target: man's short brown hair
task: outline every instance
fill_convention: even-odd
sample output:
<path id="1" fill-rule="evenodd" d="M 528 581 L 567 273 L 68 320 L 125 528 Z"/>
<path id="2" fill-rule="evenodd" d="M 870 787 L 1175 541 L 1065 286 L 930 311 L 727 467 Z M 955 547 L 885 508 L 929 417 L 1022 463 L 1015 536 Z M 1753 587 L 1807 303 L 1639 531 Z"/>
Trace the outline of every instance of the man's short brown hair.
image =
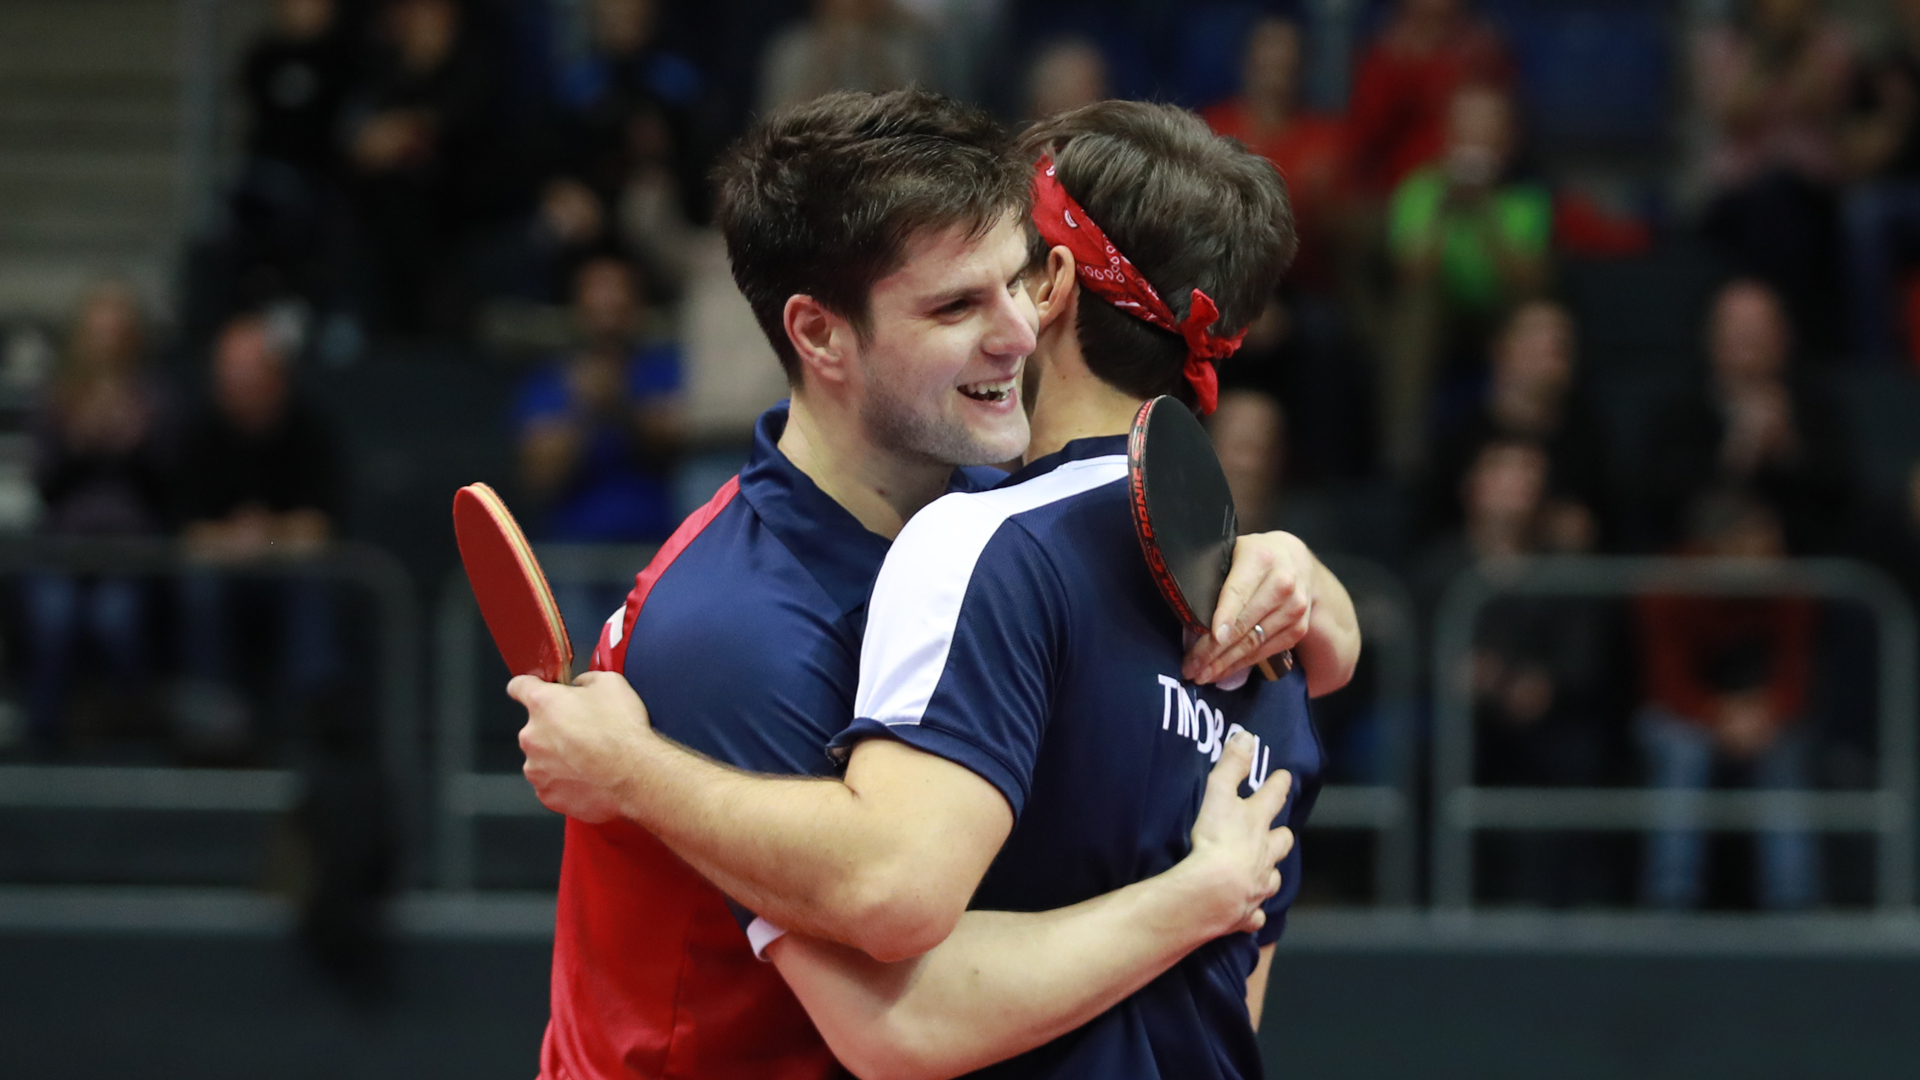
<path id="1" fill-rule="evenodd" d="M 1118 100 L 1097 103 L 1038 122 L 1025 133 L 1020 143 L 1028 162 L 1051 153 L 1061 185 L 1155 288 L 1178 320 L 1187 317 L 1195 287 L 1214 300 L 1221 314 L 1212 331 L 1221 336 L 1235 335 L 1256 319 L 1273 294 L 1298 245 L 1285 185 L 1274 166 L 1232 139 L 1215 135 L 1196 115 L 1173 106 Z M 1188 351 L 1181 337 L 1137 319 L 1083 289 L 1076 324 L 1079 343 L 1091 371 L 1111 386 L 1140 398 L 1171 394 L 1192 405 L 1196 398 L 1181 373 Z M 1036 241 L 1037 258 L 1045 258 L 1045 243 Z"/>
<path id="2" fill-rule="evenodd" d="M 958 227 L 977 239 L 1011 214 L 1023 221 L 1030 212 L 1030 178 L 1006 131 L 984 112 L 928 91 L 911 89 L 878 94 L 846 92 L 830 94 L 772 114 L 744 135 L 718 170 L 719 200 L 716 217 L 725 237 L 733 275 L 794 386 L 800 382 L 799 361 L 784 328 L 784 306 L 791 295 L 807 294 L 866 334 L 872 285 L 899 268 L 911 237 Z"/>

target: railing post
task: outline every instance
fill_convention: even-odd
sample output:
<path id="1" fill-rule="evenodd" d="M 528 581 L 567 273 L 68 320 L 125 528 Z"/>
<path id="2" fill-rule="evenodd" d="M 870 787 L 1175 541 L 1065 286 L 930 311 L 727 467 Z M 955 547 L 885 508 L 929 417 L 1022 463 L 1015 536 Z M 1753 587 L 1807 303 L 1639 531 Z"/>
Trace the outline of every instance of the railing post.
<path id="1" fill-rule="evenodd" d="M 449 574 L 440 592 L 436 622 L 438 691 L 436 697 L 438 718 L 436 755 L 435 804 L 438 808 L 436 836 L 440 887 L 454 891 L 468 891 L 474 887 L 475 820 L 464 803 L 464 781 L 475 765 L 475 731 L 473 716 L 477 704 L 476 609 L 464 572 L 458 569 Z"/>
<path id="2" fill-rule="evenodd" d="M 1432 707 L 1434 711 L 1432 785 L 1434 819 L 1432 853 L 1434 906 L 1442 911 L 1464 913 L 1471 908 L 1474 872 L 1473 827 L 1465 802 L 1459 797 L 1473 782 L 1474 738 L 1470 677 L 1462 676 L 1469 668 L 1475 622 L 1492 590 L 1477 570 L 1471 568 L 1458 575 L 1445 591 L 1433 629 Z"/>

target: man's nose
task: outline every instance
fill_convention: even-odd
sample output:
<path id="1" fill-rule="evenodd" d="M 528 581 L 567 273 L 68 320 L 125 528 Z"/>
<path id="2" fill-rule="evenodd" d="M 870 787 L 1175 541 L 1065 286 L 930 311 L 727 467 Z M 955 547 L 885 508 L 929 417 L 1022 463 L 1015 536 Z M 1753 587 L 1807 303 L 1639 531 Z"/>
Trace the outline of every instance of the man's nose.
<path id="1" fill-rule="evenodd" d="M 982 346 L 990 355 L 1023 357 L 1031 353 L 1037 345 L 1037 314 L 1025 288 L 1017 288 L 1003 295 L 993 311 L 993 322 Z"/>

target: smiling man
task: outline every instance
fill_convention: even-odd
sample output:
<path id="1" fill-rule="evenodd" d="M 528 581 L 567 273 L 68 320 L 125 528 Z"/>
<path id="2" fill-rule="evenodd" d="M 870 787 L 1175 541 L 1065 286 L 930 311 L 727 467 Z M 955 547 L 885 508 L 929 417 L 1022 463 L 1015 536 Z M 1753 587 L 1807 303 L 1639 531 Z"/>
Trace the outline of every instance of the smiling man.
<path id="1" fill-rule="evenodd" d="M 786 368 L 794 397 L 762 418 L 748 465 L 669 540 L 605 630 L 582 688 L 515 683 L 536 716 L 620 690 L 637 713 L 628 682 L 644 696 L 672 753 L 729 781 L 766 782 L 747 773 L 831 776 L 825 745 L 853 720 L 868 596 L 891 541 L 909 517 L 946 491 L 997 483 L 1000 473 L 961 468 L 1020 457 L 1030 438 L 1020 379 L 1040 319 L 1026 287 L 1030 171 L 987 117 L 933 95 L 909 91 L 879 96 L 838 94 L 775 115 L 749 135 L 724 167 L 720 215 L 738 283 Z M 1252 767 L 1246 744 L 1222 747 L 1197 818 L 1181 823 L 1183 857 L 1154 875 L 1050 913 L 964 912 L 967 897 L 1013 822 L 1000 788 L 965 765 L 898 741 L 863 743 L 844 781 L 792 779 L 810 797 L 866 799 L 910 831 L 913 817 L 940 827 L 919 830 L 908 858 L 871 860 L 872 846 L 901 836 L 854 838 L 766 889 L 733 870 L 757 857 L 736 840 L 717 862 L 616 816 L 620 784 L 573 788 L 599 801 L 570 803 L 543 1077 L 812 1077 L 840 1068 L 775 968 L 753 959 L 742 904 L 793 930 L 857 946 L 883 961 L 926 955 L 910 977 L 920 1002 L 939 1001 L 970 1021 L 943 1034 L 949 1057 L 917 1068 L 985 1063 L 1056 1037 L 1107 1008 L 1213 937 L 1261 926 L 1291 834 L 1269 828 L 1288 791 L 1283 779 L 1242 800 L 1236 790 Z M 1339 616 L 1308 628 L 1321 568 L 1273 542 L 1236 563 L 1235 603 L 1277 629 L 1248 635 L 1230 628 L 1188 661 L 1191 676 L 1338 630 Z M 775 813 L 781 829 L 805 830 L 816 809 L 803 800 Z M 711 827 L 726 807 L 709 801 L 682 826 Z M 860 968 L 810 968 L 828 980 Z M 874 971 L 865 989 L 900 977 Z M 704 797 L 725 790 L 697 780 Z"/>

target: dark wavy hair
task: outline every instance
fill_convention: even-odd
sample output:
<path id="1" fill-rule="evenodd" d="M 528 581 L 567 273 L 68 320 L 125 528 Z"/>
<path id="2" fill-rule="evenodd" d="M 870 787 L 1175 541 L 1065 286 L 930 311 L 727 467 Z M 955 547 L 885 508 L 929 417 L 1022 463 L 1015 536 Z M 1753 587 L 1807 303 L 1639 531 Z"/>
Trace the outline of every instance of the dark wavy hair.
<path id="1" fill-rule="evenodd" d="M 1153 285 L 1178 319 L 1185 319 L 1196 287 L 1213 299 L 1221 313 L 1213 331 L 1230 337 L 1258 318 L 1298 249 L 1293 217 L 1284 182 L 1273 165 L 1230 138 L 1215 135 L 1196 114 L 1168 105 L 1116 100 L 1093 104 L 1037 122 L 1020 138 L 1021 151 L 1028 162 L 1050 153 L 1060 182 L 1113 243 Z M 1090 371 L 1117 389 L 1142 399 L 1169 393 L 1192 406 L 1195 396 L 1181 374 L 1187 353 L 1183 338 L 1125 313 L 1094 296 L 1083 294 L 1075 326 Z M 1046 258 L 1045 244 L 1035 239 L 1035 261 Z"/>
<path id="2" fill-rule="evenodd" d="M 720 194 L 715 218 L 724 234 L 734 278 L 794 386 L 800 382 L 799 361 L 783 326 L 783 310 L 790 296 L 805 293 L 867 334 L 871 286 L 900 267 L 910 238 L 959 227 L 977 239 L 1012 213 L 1024 221 L 1031 211 L 1029 172 L 1014 154 L 1010 134 L 983 111 L 928 91 L 909 89 L 879 94 L 837 92 L 776 112 L 755 125 L 731 150 L 715 174 Z"/>

